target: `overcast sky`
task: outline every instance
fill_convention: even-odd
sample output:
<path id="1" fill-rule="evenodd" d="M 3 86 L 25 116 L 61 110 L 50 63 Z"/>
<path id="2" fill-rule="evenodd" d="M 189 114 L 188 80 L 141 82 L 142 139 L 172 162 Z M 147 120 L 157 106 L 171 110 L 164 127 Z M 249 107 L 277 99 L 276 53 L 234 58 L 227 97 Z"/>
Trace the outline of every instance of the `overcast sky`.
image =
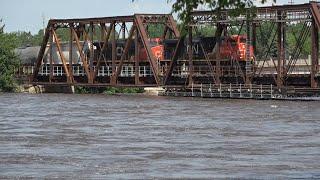
<path id="1" fill-rule="evenodd" d="M 43 27 L 43 16 L 45 17 L 46 21 L 51 18 L 74 18 L 97 17 L 128 15 L 136 13 L 170 13 L 171 11 L 172 3 L 167 3 L 167 0 L 137 0 L 133 4 L 131 0 L 48 0 L 0 0 L 0 19 L 3 19 L 4 23 L 6 24 L 5 31 L 9 32 L 21 30 L 22 31 L 31 31 L 33 34 L 38 32 L 39 29 Z M 289 0 L 277 0 L 277 4 L 287 4 Z M 294 0 L 295 3 L 303 3 L 308 2 L 307 0 Z"/>

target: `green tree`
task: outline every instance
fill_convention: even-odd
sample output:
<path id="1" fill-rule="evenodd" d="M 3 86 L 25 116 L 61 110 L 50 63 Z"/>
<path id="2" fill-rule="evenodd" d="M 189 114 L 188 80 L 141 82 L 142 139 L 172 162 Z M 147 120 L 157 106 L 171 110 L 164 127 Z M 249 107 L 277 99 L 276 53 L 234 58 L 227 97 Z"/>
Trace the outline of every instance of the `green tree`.
<path id="1" fill-rule="evenodd" d="M 0 32 L 0 91 L 4 91 L 9 92 L 14 91 L 16 86 L 16 83 L 14 75 L 15 75 L 15 71 L 18 67 L 19 66 L 19 62 L 17 57 L 14 52 L 14 50 L 17 46 L 17 38 L 15 34 L 13 33 L 6 33 L 2 32 Z"/>
<path id="2" fill-rule="evenodd" d="M 43 31 L 41 28 L 38 32 L 38 34 L 32 35 L 31 32 L 27 32 L 23 31 L 14 32 L 15 36 L 17 37 L 17 42 L 16 40 L 17 46 L 18 47 L 33 46 L 37 46 L 41 45 L 43 37 Z"/>
<path id="3" fill-rule="evenodd" d="M 237 15 L 244 13 L 245 8 L 252 7 L 253 7 L 253 2 L 258 2 L 253 0 L 200 0 L 175 0 L 172 9 L 172 11 L 178 13 L 179 18 L 185 23 L 189 22 L 191 20 L 190 17 L 191 12 L 199 7 L 199 5 L 203 5 L 208 8 L 212 10 L 216 10 L 218 11 L 224 9 L 232 9 L 232 14 Z M 257 0 L 262 4 L 266 2 L 268 0 Z M 167 2 L 170 2 L 174 0 L 172 0 L 167 0 Z M 133 3 L 136 0 L 132 0 Z M 274 3 L 277 0 L 273 0 Z"/>
<path id="4" fill-rule="evenodd" d="M 33 35 L 32 41 L 32 45 L 36 46 L 40 46 L 42 44 L 43 36 L 44 36 L 43 29 L 40 29 L 37 34 Z"/>

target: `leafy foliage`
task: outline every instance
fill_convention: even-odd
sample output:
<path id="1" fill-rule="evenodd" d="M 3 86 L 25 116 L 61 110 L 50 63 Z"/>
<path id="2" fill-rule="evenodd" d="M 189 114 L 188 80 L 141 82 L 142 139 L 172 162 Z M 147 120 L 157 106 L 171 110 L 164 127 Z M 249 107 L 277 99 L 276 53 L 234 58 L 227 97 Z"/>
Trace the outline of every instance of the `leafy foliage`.
<path id="1" fill-rule="evenodd" d="M 17 39 L 16 43 L 17 47 L 35 46 L 39 46 L 42 42 L 43 34 L 43 30 L 39 30 L 38 34 L 32 35 L 31 32 L 20 31 L 12 33 L 17 37 Z"/>
<path id="2" fill-rule="evenodd" d="M 19 66 L 19 62 L 17 57 L 14 52 L 14 50 L 16 47 L 17 42 L 17 38 L 14 33 L 13 35 L 12 33 L 9 34 L 1 32 L 0 35 L 0 91 L 4 91 L 9 92 L 14 91 L 16 86 L 16 82 L 14 77 L 15 73 L 15 71 Z"/>
<path id="3" fill-rule="evenodd" d="M 144 89 L 142 88 L 124 87 L 108 87 L 104 88 L 90 87 L 86 87 L 76 86 L 75 88 L 75 92 L 78 94 L 96 94 L 101 93 L 109 95 L 113 95 L 118 93 L 121 94 L 126 94 L 139 93 L 143 93 L 144 91 Z"/>
<path id="4" fill-rule="evenodd" d="M 118 93 L 130 94 L 133 93 L 142 93 L 144 92 L 143 88 L 135 88 L 127 87 L 129 88 L 124 88 L 118 87 L 120 88 L 112 87 L 107 87 L 103 93 L 105 94 L 112 95 Z"/>

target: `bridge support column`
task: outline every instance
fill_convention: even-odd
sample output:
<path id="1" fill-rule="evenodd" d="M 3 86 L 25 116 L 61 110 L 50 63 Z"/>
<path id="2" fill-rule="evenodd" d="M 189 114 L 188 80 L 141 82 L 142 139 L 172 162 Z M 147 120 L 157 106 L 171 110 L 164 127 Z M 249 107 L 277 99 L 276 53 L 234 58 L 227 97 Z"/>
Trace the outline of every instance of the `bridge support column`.
<path id="1" fill-rule="evenodd" d="M 319 41 L 318 28 L 314 19 L 312 20 L 311 35 L 312 46 L 311 59 L 311 75 L 310 73 L 311 79 L 311 86 L 312 88 L 316 88 L 318 85 L 317 81 L 316 80 L 316 75 L 318 71 L 319 61 Z"/>

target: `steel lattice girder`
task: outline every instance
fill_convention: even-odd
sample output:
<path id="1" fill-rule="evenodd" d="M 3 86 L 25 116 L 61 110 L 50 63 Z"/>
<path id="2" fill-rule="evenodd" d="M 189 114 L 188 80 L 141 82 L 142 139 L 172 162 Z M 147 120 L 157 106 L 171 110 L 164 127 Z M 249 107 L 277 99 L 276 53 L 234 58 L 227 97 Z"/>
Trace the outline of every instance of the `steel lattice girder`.
<path id="1" fill-rule="evenodd" d="M 320 19 L 319 4 L 315 2 L 309 2 L 311 3 L 292 5 L 275 6 L 263 7 L 259 7 L 251 9 L 248 9 L 247 14 L 250 10 L 254 14 L 251 19 L 245 15 L 241 15 L 237 17 L 230 15 L 232 10 L 210 11 L 195 11 L 191 13 L 191 21 L 188 25 L 190 31 L 198 26 L 207 25 L 216 26 L 217 31 L 221 25 L 229 26 L 231 25 L 236 26 L 241 24 L 241 29 L 244 22 L 249 22 L 250 29 L 256 33 L 255 29 L 253 29 L 253 25 L 260 23 L 267 22 L 276 23 L 278 28 L 277 32 L 278 36 L 277 40 L 278 46 L 278 54 L 277 65 L 273 60 L 277 74 L 277 77 L 273 74 L 275 81 L 278 86 L 281 86 L 286 83 L 284 82 L 288 76 L 286 69 L 290 69 L 294 64 L 290 63 L 291 66 L 285 67 L 284 50 L 285 34 L 284 25 L 285 23 L 296 22 L 305 22 L 312 23 L 311 27 L 312 31 L 311 34 L 312 38 L 312 49 L 311 53 L 312 57 L 312 62 L 310 75 L 311 77 L 311 87 L 317 87 L 315 76 L 319 68 L 318 67 L 319 62 L 318 57 L 319 42 L 317 34 L 320 27 Z M 254 72 L 248 83 L 251 83 L 252 80 L 257 74 Z M 258 74 L 260 75 L 260 71 Z"/>
<path id="2" fill-rule="evenodd" d="M 33 76 L 33 80 L 36 84 L 38 80 L 39 69 L 43 62 L 43 60 L 46 49 L 49 49 L 51 57 L 52 55 L 52 43 L 55 42 L 66 76 L 68 84 L 76 83 L 72 75 L 72 64 L 67 67 L 67 63 L 61 50 L 61 46 L 56 31 L 59 29 L 70 29 L 70 46 L 69 50 L 70 60 L 72 57 L 72 44 L 75 43 L 83 66 L 87 77 L 87 83 L 92 84 L 100 82 L 95 82 L 101 61 L 105 58 L 102 54 L 108 47 L 108 42 L 112 41 L 112 74 L 110 78 L 110 84 L 116 85 L 124 61 L 127 57 L 130 45 L 133 41 L 133 38 L 137 39 L 139 38 L 142 44 L 141 45 L 146 49 L 146 53 L 153 72 L 156 85 L 162 84 L 158 76 L 158 68 L 156 60 L 151 50 L 151 46 L 148 40 L 149 36 L 147 29 L 147 26 L 151 24 L 159 24 L 164 25 L 164 29 L 165 31 L 162 38 L 166 38 L 167 33 L 170 32 L 174 38 L 180 38 L 180 32 L 178 31 L 176 23 L 171 14 L 137 14 L 130 16 L 122 16 L 95 18 L 73 19 L 53 19 L 49 20 L 43 40 L 37 60 L 37 62 Z M 93 53 L 93 39 L 95 26 L 99 26 L 102 32 L 100 41 L 104 43 L 98 56 L 97 60 L 97 67 L 94 68 L 92 64 L 94 56 Z M 121 24 L 121 30 L 126 42 L 121 59 L 116 59 L 115 54 L 115 33 L 116 31 L 115 26 Z M 91 42 L 90 49 L 90 56 L 88 60 L 83 53 L 83 46 L 80 42 L 81 33 L 84 40 L 85 41 Z M 52 73 L 53 67 L 52 58 L 50 58 L 50 74 L 49 83 L 52 79 Z M 127 38 L 125 32 L 127 23 L 131 28 Z M 134 60 L 137 61 L 139 60 L 136 53 Z M 134 41 L 137 47 L 139 41 Z M 136 67 L 135 75 L 139 71 Z M 106 28 L 107 25 L 110 28 Z"/>
<path id="3" fill-rule="evenodd" d="M 312 3 L 306 3 L 308 4 L 287 5 L 277 6 L 257 7 L 249 11 L 255 15 L 251 21 L 256 22 L 261 22 L 265 21 L 272 22 L 279 22 L 302 21 L 309 21 L 313 20 L 309 17 L 312 15 L 311 9 Z M 216 11 L 195 11 L 191 13 L 192 19 L 191 23 L 188 25 L 209 24 L 213 24 L 217 23 L 226 24 L 233 23 L 237 22 L 240 23 L 247 20 L 246 15 L 242 15 L 235 17 L 230 14 L 231 10 L 222 10 L 218 12 Z M 281 12 L 281 14 L 278 13 Z"/>

